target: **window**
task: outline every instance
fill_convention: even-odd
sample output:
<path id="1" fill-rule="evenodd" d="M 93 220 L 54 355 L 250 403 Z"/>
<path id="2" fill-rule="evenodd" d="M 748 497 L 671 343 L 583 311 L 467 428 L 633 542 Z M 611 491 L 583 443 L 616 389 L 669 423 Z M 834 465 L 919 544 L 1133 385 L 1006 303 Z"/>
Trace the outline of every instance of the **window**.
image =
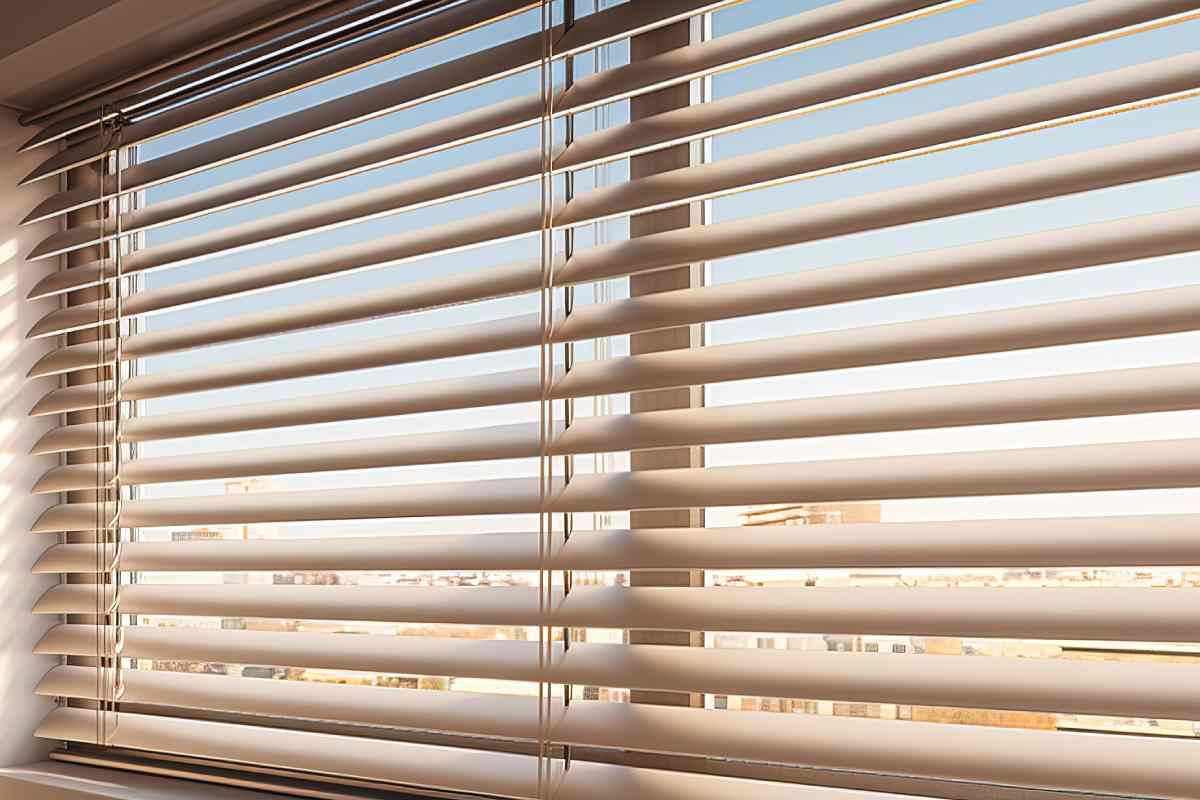
<path id="1" fill-rule="evenodd" d="M 432 10 L 266 77 L 97 134 L 49 156 L 37 179 L 64 175 L 65 189 L 30 216 L 66 215 L 66 226 L 32 255 L 67 259 L 39 294 L 78 292 L 32 331 L 64 340 L 33 372 L 66 377 L 33 411 L 65 418 L 37 447 L 65 458 L 34 490 L 65 495 L 36 527 L 59 538 L 35 569 L 69 574 L 34 611 L 68 616 L 39 647 L 68 659 L 38 689 L 64 699 L 41 732 L 76 749 L 98 746 L 493 797 L 744 796 L 844 772 L 1083 793 L 1184 798 L 1200 780 L 1196 726 L 1197 467 L 1187 433 L 1197 416 L 1196 302 L 1187 267 L 1200 239 L 1196 187 L 1200 4 L 1170 0 L 1014 3 L 916 0 L 590 2 L 475 0 Z"/>

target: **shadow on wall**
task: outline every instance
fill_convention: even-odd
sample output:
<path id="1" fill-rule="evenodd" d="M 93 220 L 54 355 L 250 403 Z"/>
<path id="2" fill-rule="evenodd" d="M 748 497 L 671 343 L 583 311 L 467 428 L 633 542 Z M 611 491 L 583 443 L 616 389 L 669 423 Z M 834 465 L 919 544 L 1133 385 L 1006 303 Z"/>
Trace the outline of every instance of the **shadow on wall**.
<path id="1" fill-rule="evenodd" d="M 32 655 L 32 648 L 46 630 L 58 621 L 54 618 L 37 618 L 29 612 L 35 600 L 56 580 L 55 576 L 31 576 L 29 568 L 54 538 L 29 533 L 32 524 L 42 511 L 56 500 L 56 495 L 30 496 L 29 489 L 42 473 L 57 463 L 57 457 L 28 455 L 32 446 L 45 431 L 55 425 L 58 417 L 31 418 L 26 414 L 38 398 L 58 384 L 55 378 L 28 380 L 25 376 L 36 360 L 54 345 L 55 339 L 27 340 L 24 333 L 43 315 L 58 305 L 53 298 L 32 303 L 24 299 L 37 280 L 58 267 L 55 259 L 25 264 L 24 256 L 40 240 L 56 230 L 55 221 L 20 227 L 19 222 L 31 208 L 58 188 L 54 178 L 16 189 L 16 182 L 49 155 L 49 148 L 19 155 L 16 150 L 33 132 L 17 125 L 15 113 L 0 108 L 0 382 L 0 708 L 4 709 L 3 732 L 0 736 L 0 767 L 29 762 L 44 756 L 49 746 L 34 739 L 31 733 L 53 704 L 31 693 L 42 674 L 56 663 L 57 659 Z"/>

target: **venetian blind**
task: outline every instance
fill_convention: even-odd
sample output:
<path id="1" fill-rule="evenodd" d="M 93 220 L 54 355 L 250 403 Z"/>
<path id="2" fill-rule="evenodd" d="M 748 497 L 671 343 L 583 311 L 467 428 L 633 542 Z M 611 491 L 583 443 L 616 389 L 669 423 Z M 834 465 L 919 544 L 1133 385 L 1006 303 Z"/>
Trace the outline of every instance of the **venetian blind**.
<path id="1" fill-rule="evenodd" d="M 1185 428 L 1154 428 L 1200 406 L 1200 366 L 1174 354 L 1196 329 L 1200 287 L 1170 277 L 1200 241 L 1200 210 L 1178 199 L 1200 158 L 1194 123 L 1200 56 L 1171 38 L 1196 29 L 1200 3 L 1188 0 L 1093 0 L 1076 4 L 849 0 L 790 8 L 767 0 L 598 3 L 463 2 L 264 77 L 159 113 L 31 140 L 52 152 L 27 181 L 60 178 L 63 189 L 28 214 L 66 222 L 28 256 L 65 261 L 32 295 L 68 298 L 28 333 L 61 342 L 30 373 L 63 378 L 30 412 L 64 419 L 35 449 L 64 457 L 32 490 L 64 495 L 33 530 L 60 537 L 33 569 L 68 575 L 33 611 L 68 616 L 37 648 L 70 659 L 47 674 L 37 691 L 72 700 L 48 716 L 39 736 L 450 791 L 519 798 L 808 796 L 805 786 L 640 766 L 586 754 L 634 752 L 1120 795 L 1189 798 L 1200 783 L 1197 744 L 1186 738 L 698 707 L 717 695 L 1163 720 L 1200 720 L 1197 666 L 1186 659 L 1044 658 L 1006 652 L 933 654 L 933 641 L 1026 640 L 1087 653 L 1197 642 L 1193 589 L 1122 585 L 862 585 L 856 574 L 1196 565 L 1200 560 L 1193 490 L 1200 466 Z M 1073 504 L 851 521 L 809 519 L 816 509 L 1003 497 L 1078 498 Z M 928 655 L 720 646 L 722 635 L 922 637 Z M 1032 425 L 1144 417 L 1146 437 L 1113 436 Z M 744 572 L 849 572 L 843 585 L 756 581 Z M 761 526 L 756 515 L 798 509 L 808 525 Z M 1093 511 L 1115 492 L 1130 513 Z M 403 730 L 454 735 L 415 742 Z M 937 362 L 942 372 L 887 372 Z"/>

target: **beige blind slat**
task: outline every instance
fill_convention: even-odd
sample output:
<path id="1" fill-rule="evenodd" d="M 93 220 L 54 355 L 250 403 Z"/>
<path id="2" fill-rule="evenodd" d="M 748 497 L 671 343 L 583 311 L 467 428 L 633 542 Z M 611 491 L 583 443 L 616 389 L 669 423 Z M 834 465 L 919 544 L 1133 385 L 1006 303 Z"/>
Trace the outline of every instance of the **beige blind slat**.
<path id="1" fill-rule="evenodd" d="M 1144 793 L 1185 800 L 1200 776 L 1188 742 L 973 727 L 965 731 L 935 724 L 760 714 L 735 715 L 719 728 L 697 723 L 696 716 L 715 712 L 687 709 L 580 701 L 562 726 L 577 745 L 609 740 L 613 729 L 634 731 L 637 743 L 660 749 L 665 743 L 703 753 L 724 746 L 744 757 L 747 752 L 773 753 L 771 760 L 913 775 L 1113 793 Z M 122 712 L 109 745 L 241 760 L 250 755 L 259 764 L 330 771 L 399 782 L 418 781 L 425 786 L 461 787 L 529 799 L 529 758 L 502 753 L 473 753 L 468 772 L 458 748 L 408 744 L 270 728 L 248 737 L 244 727 L 226 723 L 179 720 Z M 37 732 L 43 738 L 86 742 L 96 740 L 94 713 L 82 709 L 54 710 Z M 255 744 L 249 753 L 245 739 Z"/>
<path id="2" fill-rule="evenodd" d="M 547 495 L 546 510 L 567 512 L 747 505 L 794 502 L 797 497 L 813 502 L 1094 491 L 1200 486 L 1200 456 L 1190 453 L 1194 440 L 1175 440 L 980 451 L 703 468 L 684 468 L 578 475 L 567 485 L 556 484 Z M 183 524 L 220 524 L 424 516 L 535 513 L 542 508 L 536 479 L 507 478 L 478 481 L 219 496 L 132 500 L 123 504 L 123 523 L 136 528 Z M 92 503 L 64 503 L 46 510 L 33 526 L 34 533 L 95 529 L 99 509 Z"/>
<path id="3" fill-rule="evenodd" d="M 437 691 L 270 680 L 259 681 L 233 677 L 130 669 L 124 676 L 121 702 L 257 714 L 269 716 L 356 723 L 391 728 L 409 728 L 535 740 L 538 731 L 537 698 L 450 691 Z M 47 672 L 34 691 L 40 695 L 98 700 L 96 670 L 89 667 L 59 666 Z"/>
<path id="4" fill-rule="evenodd" d="M 1200 323 L 1200 286 L 1180 287 L 897 323 L 585 362 L 554 382 L 549 393 L 556 398 L 575 397 L 942 358 L 1190 331 Z M 535 315 L 308 351 L 304 363 L 289 355 L 131 378 L 121 387 L 124 399 L 136 400 L 422 360 L 537 345 L 540 328 Z M 101 393 L 93 383 L 51 390 L 29 413 L 37 415 L 97 406 Z M 603 328 L 580 333 L 580 337 L 605 335 Z M 654 327 L 651 317 L 644 327 Z"/>
<path id="5" fill-rule="evenodd" d="M 241 405 L 175 414 L 138 417 L 122 430 L 122 437 L 145 434 L 152 438 L 172 438 L 178 435 L 199 435 L 214 428 L 247 431 L 262 427 L 288 426 L 291 419 L 294 425 L 309 425 L 313 422 L 362 419 L 367 417 L 417 413 L 533 401 L 540 397 L 536 369 L 517 369 L 511 372 L 501 372 L 464 378 L 454 378 L 362 391 Z M 96 407 L 96 385 L 86 384 L 55 391 L 29 412 L 34 415 L 58 414 L 64 411 Z M 165 433 L 188 431 L 195 433 Z"/>
<path id="6" fill-rule="evenodd" d="M 400 263 L 422 257 L 458 251 L 529 235 L 537 227 L 538 209 L 523 207 L 485 214 L 466 221 L 454 221 L 391 237 L 359 243 L 278 262 L 246 268 L 219 276 L 221 283 L 233 282 L 248 289 L 262 288 L 387 264 Z M 89 263 L 51 274 L 39 281 L 30 294 L 31 300 L 97 284 L 101 274 L 95 263 Z"/>
<path id="7" fill-rule="evenodd" d="M 171 263 L 182 263 L 222 252 L 234 252 L 252 246 L 368 220 L 390 214 L 414 210 L 532 181 L 539 175 L 542 154 L 533 150 L 508 155 L 406 182 L 385 186 L 238 225 L 217 227 L 213 233 L 200 235 L 169 244 L 150 247 L 131 254 L 127 260 L 132 271 L 151 269 Z M 31 260 L 49 258 L 96 243 L 96 237 L 88 236 L 77 242 L 67 242 L 69 231 L 53 235 L 37 245 L 28 255 Z"/>
<path id="8" fill-rule="evenodd" d="M 734 283 L 700 291 L 678 290 L 594 310 L 587 305 L 574 310 L 570 320 L 559 326 L 565 331 L 599 325 L 604 330 L 622 330 L 613 322 L 626 319 L 631 331 L 642 323 L 644 308 L 664 326 L 715 320 L 747 307 L 762 313 L 1127 261 L 1200 249 L 1200 207 L 1183 209 L 972 244 Z M 155 333 L 152 340 L 169 349 L 235 340 L 412 311 L 534 290 L 540 279 L 540 263 L 525 261 L 406 284 L 391 289 L 245 314 Z M 140 292 L 125 303 L 124 313 L 135 315 L 208 299 L 199 285 L 188 285 Z M 741 248 L 764 249 L 782 244 L 775 239 L 762 246 L 761 230 L 741 233 L 741 221 L 708 226 L 703 245 L 724 255 L 743 254 Z M 44 336 L 97 325 L 100 315 L 94 303 L 51 311 L 30 330 L 29 337 Z M 30 372 L 38 376 L 68 360 L 56 353 Z M 639 272 L 638 261 L 625 262 L 630 274 Z"/>
<path id="9" fill-rule="evenodd" d="M 689 568 L 708 569 L 969 567 L 1172 565 L 1200 562 L 1200 543 L 1193 534 L 1200 516 L 1191 514 L 1156 514 L 1148 515 L 950 521 L 946 522 L 822 523 L 805 525 L 802 537 L 787 526 L 773 527 L 580 531 L 551 551 L 549 564 L 556 569 L 591 570 Z M 288 540 L 209 541 L 188 543 L 126 542 L 122 547 L 122 565 L 128 570 L 163 571 L 375 570 L 535 570 L 539 564 L 536 533 L 457 534 Z M 96 572 L 96 547 L 84 544 L 56 544 L 48 548 L 32 569 L 37 573 Z"/>
<path id="10" fill-rule="evenodd" d="M 557 216 L 556 225 L 575 225 L 775 183 L 893 160 L 995 136 L 1007 136 L 1103 114 L 1200 92 L 1200 55 L 1186 55 L 1044 87 L 822 139 L 674 171 L 588 192 L 570 201 Z M 131 253 L 123 267 L 131 272 L 152 269 L 345 225 L 532 180 L 538 176 L 542 155 L 536 150 L 434 176 L 332 200 Z M 722 130 L 724 107 L 721 101 L 689 107 L 686 111 L 701 120 L 697 135 Z M 594 136 L 616 136 L 614 149 L 601 157 L 608 159 L 637 148 L 637 139 L 623 136 L 620 127 Z M 52 257 L 65 251 L 59 233 L 35 247 L 29 259 Z M 661 119 L 653 128 L 657 135 L 675 136 L 670 122 Z M 767 89 L 767 93 L 786 93 L 786 85 Z M 794 108 L 790 98 L 775 103 Z M 586 148 L 590 137 L 584 136 L 578 143 Z M 91 243 L 86 239 L 72 246 L 81 247 Z"/>
<path id="11" fill-rule="evenodd" d="M 554 383 L 553 397 L 570 397 L 802 373 L 1080 343 L 1194 330 L 1200 319 L 1195 312 L 1200 305 L 1200 287 L 1189 286 L 887 324 L 633 356 L 581 363 Z"/>
<path id="12" fill-rule="evenodd" d="M 534 291 L 540 282 L 541 266 L 537 261 L 522 260 L 517 262 L 407 283 L 363 296 L 359 294 L 291 306 L 275 311 L 255 312 L 201 324 L 182 326 L 177 333 L 157 332 L 171 349 L 202 338 L 214 343 L 380 316 L 402 313 Z M 124 303 L 123 315 L 134 316 L 252 291 L 259 287 L 250 282 L 245 283 L 203 280 L 138 292 Z M 54 310 L 45 315 L 29 332 L 30 337 L 53 335 L 97 326 L 114 312 L 89 303 Z"/>
<path id="13" fill-rule="evenodd" d="M 482 625 L 516 625 L 537 624 L 538 606 L 536 589 L 528 587 L 450 588 L 378 586 L 333 586 L 241 585 L 226 587 L 215 593 L 210 585 L 173 585 L 135 584 L 122 587 L 119 598 L 123 612 L 138 614 L 164 614 L 188 616 L 290 618 L 411 622 Z M 83 613 L 96 608 L 97 590 L 94 585 L 62 584 L 47 590 L 34 606 L 34 613 L 47 614 Z"/>
<path id="14" fill-rule="evenodd" d="M 841 701 L 1060 712 L 1141 717 L 1195 715 L 1200 694 L 1189 685 L 1194 669 L 1187 664 L 1094 662 L 991 656 L 940 656 L 924 659 L 908 654 L 842 653 L 764 649 L 734 649 L 574 643 L 555 664 L 556 678 L 573 684 L 600 685 L 620 677 L 622 684 L 666 691 L 683 690 L 754 697 L 790 697 Z M 721 727 L 715 720 L 698 723 Z"/>
<path id="15" fill-rule="evenodd" d="M 556 679 L 566 683 L 599 685 L 617 680 L 622 685 L 669 690 L 685 689 L 749 696 L 827 698 L 846 701 L 1079 713 L 1139 717 L 1194 716 L 1200 709 L 1200 690 L 1195 689 L 1194 670 L 1188 664 L 1091 662 L 999 657 L 941 656 L 936 667 L 910 655 L 773 651 L 742 653 L 730 650 L 583 643 L 561 654 L 553 669 Z M 428 691 L 277 681 L 262 683 L 227 677 L 135 670 L 126 677 L 122 702 L 217 710 L 528 739 L 537 737 L 537 705 L 534 697 L 493 696 L 459 691 Z M 59 666 L 49 671 L 34 691 L 41 695 L 96 699 L 97 681 L 94 668 Z M 579 730 L 568 712 L 564 727 L 559 707 L 550 723 L 556 740 L 571 741 L 570 732 Z"/>
<path id="16" fill-rule="evenodd" d="M 210 585 L 164 585 L 136 584 L 123 587 L 119 600 L 124 613 L 196 616 L 352 620 L 491 625 L 543 625 L 597 628 L 733 631 L 762 630 L 777 632 L 1132 641 L 1189 642 L 1194 638 L 1195 624 L 1187 588 L 1148 590 L 1140 588 L 888 588 L 866 587 L 805 589 L 741 587 L 674 588 L 574 587 L 569 594 L 556 596 L 550 613 L 539 615 L 536 587 L 468 588 L 325 586 L 228 586 L 214 593 Z M 37 614 L 78 614 L 94 612 L 97 602 L 95 585 L 65 584 L 49 588 L 33 607 Z"/>
<path id="17" fill-rule="evenodd" d="M 130 485 L 239 476 L 363 469 L 379 467 L 536 457 L 540 453 L 537 422 L 425 434 L 413 434 L 375 439 L 366 439 L 137 460 L 122 468 L 121 481 Z M 95 464 L 77 464 L 57 467 L 48 472 L 33 489 L 34 493 L 55 492 L 95 487 Z"/>
<path id="18" fill-rule="evenodd" d="M 510 372 L 451 379 L 362 391 L 354 391 L 210 409 L 194 412 L 134 417 L 122 426 L 122 440 L 133 441 L 201 435 L 212 433 L 366 418 L 532 401 L 541 397 L 537 370 L 518 370 Z M 95 424 L 80 423 L 51 431 L 42 441 L 49 448 L 58 440 L 69 450 L 73 446 L 82 447 L 82 437 L 91 436 L 94 444 L 97 431 Z"/>
<path id="19" fill-rule="evenodd" d="M 712 407 L 580 418 L 564 431 L 559 424 L 548 445 L 550 455 L 560 455 L 875 432 L 1159 412 L 1200 408 L 1200 364 L 1095 372 L 1092 373 Z M 474 429 L 135 460 L 122 468 L 121 481 L 128 485 L 245 476 L 362 469 L 378 467 L 537 457 L 541 447 L 537 422 Z M 95 464 L 52 467 L 32 488 L 34 494 L 95 487 Z M 96 448 L 94 437 L 84 448 Z"/>
<path id="20" fill-rule="evenodd" d="M 223 183 L 217 186 L 169 199 L 132 211 L 123 217 L 133 231 L 144 231 L 218 211 L 432 154 L 485 137 L 498 135 L 527 126 L 540 110 L 540 102 L 535 104 L 529 97 L 519 97 L 432 122 L 330 153 Z M 22 223 L 31 225 L 96 203 L 94 193 L 81 190 L 69 190 L 52 196 L 40 204 Z M 100 225 L 88 223 L 59 233 L 54 238 L 54 246 L 70 250 L 101 239 Z M 139 174 L 152 179 L 158 168 L 157 159 L 130 166 L 135 180 Z"/>
<path id="21" fill-rule="evenodd" d="M 568 283 L 624 275 L 623 261 L 632 259 L 647 271 L 773 247 L 819 240 L 1132 183 L 1190 171 L 1189 154 L 1197 147 L 1194 136 L 1184 133 L 1138 141 L 886 191 L 719 224 L 669 231 L 581 251 L 557 273 L 558 280 Z M 757 245 L 747 245 L 746 240 L 757 240 Z"/>
<path id="22" fill-rule="evenodd" d="M 1185 799 L 1200 778 L 1200 763 L 1193 758 L 1193 742 L 968 726 L 756 712 L 726 714 L 709 722 L 702 715 L 722 712 L 660 706 L 581 701 L 573 704 L 560 728 L 565 738 L 580 744 L 611 741 L 617 731 L 630 731 L 624 742 L 649 750 L 670 749 L 744 757 L 750 752 L 776 763 L 796 763 L 832 769 L 863 770 L 886 774 L 947 778 L 988 783 Z"/>
<path id="23" fill-rule="evenodd" d="M 810 78 L 667 115 L 654 125 L 644 122 L 587 136 L 573 143 L 558 166 L 575 167 L 641 149 L 812 108 L 915 87 L 924 79 L 994 68 L 1011 60 L 1048 55 L 1058 45 L 1080 46 L 1079 39 L 1099 35 L 1130 35 L 1130 27 L 1152 20 L 1150 3 L 1133 8 L 1110 3 L 1094 3 L 1050 13 L 825 74 L 818 85 Z M 566 90 L 556 106 L 564 113 L 682 80 L 836 38 L 842 25 L 850 36 L 875 21 L 919 11 L 924 2 L 879 0 L 872 2 L 836 4 L 583 78 Z M 143 230 L 325 180 L 330 180 L 466 141 L 484 132 L 493 134 L 535 121 L 540 109 L 540 98 L 530 97 L 455 117 L 451 133 L 440 122 L 360 146 L 132 212 L 123 222 L 126 231 Z M 98 226 L 92 224 L 53 236 L 35 251 L 50 254 L 85 246 L 97 240 Z M 78 191 L 53 196 L 32 212 L 25 222 L 39 221 L 96 200 Z M 1179 9 L 1179 3 L 1161 3 L 1161 14 Z M 667 124 L 668 118 L 681 120 L 676 125 Z M 1189 17 L 1185 10 L 1176 22 Z"/>
<path id="24" fill-rule="evenodd" d="M 735 67 L 861 33 L 882 22 L 885 26 L 924 13 L 931 0 L 853 0 L 818 8 L 745 31 L 721 37 L 580 78 L 556 101 L 556 114 L 574 112 Z M 542 109 L 541 97 L 525 96 L 350 148 L 167 201 L 127 214 L 124 220 L 126 231 L 142 230 L 329 180 L 333 180 L 447 147 L 535 123 Z M 26 217 L 26 223 L 39 221 L 97 202 L 89 193 L 77 190 L 53 194 Z M 85 225 L 59 240 L 71 248 L 95 237 L 99 226 Z M 165 170 L 145 164 L 134 166 L 133 180 L 152 181 Z"/>
<path id="25" fill-rule="evenodd" d="M 805 232 L 792 230 L 782 244 L 798 243 L 1142 181 L 1189 171 L 1200 153 L 1195 137 L 1187 133 L 1173 134 L 854 198 L 802 209 Z M 535 232 L 540 224 L 540 207 L 493 213 L 472 221 L 448 223 L 431 229 L 346 247 L 232 273 L 224 279 L 254 279 L 258 286 L 274 285 L 495 242 Z M 636 247 L 671 261 L 658 267 L 684 263 L 682 253 L 661 248 L 679 246 L 696 237 L 749 233 L 751 227 L 771 229 L 781 224 L 794 227 L 798 211 L 785 211 L 744 221 L 737 227 L 721 228 L 717 234 L 705 233 L 710 226 L 670 231 L 604 247 L 589 248 L 560 270 L 560 278 L 568 283 L 627 274 L 622 262 L 611 255 Z M 29 296 L 35 298 L 94 284 L 101 272 L 92 264 L 57 272 L 40 281 Z M 671 190 L 680 202 L 705 196 L 704 188 L 702 166 L 678 170 L 677 180 L 700 178 L 686 191 Z M 627 201 L 642 209 L 648 205 L 636 197 Z M 617 214 L 618 205 L 608 207 Z"/>
<path id="26" fill-rule="evenodd" d="M 720 132 L 889 94 L 1051 55 L 1060 51 L 1130 35 L 1142 29 L 1195 18 L 1197 11 L 1190 3 L 1134 4 L 1106 1 L 1079 4 L 792 81 L 788 81 L 718 101 L 688 107 L 577 139 L 556 163 L 561 168 L 582 166 L 608 157 L 612 153 L 683 141 L 707 131 Z"/>
<path id="27" fill-rule="evenodd" d="M 450 534 L 374 537 L 343 537 L 326 539 L 221 541 L 189 542 L 185 547 L 176 542 L 129 542 L 122 544 L 122 567 L 138 571 L 163 571 L 378 570 L 435 570 L 446 569 L 535 570 L 538 563 L 536 532 L 459 535 Z M 94 544 L 56 544 L 47 549 L 33 568 L 35 573 L 96 572 L 97 559 Z M 621 542 L 623 532 L 596 534 L 615 545 Z M 583 543 L 573 549 L 593 549 Z"/>
<path id="28" fill-rule="evenodd" d="M 603 685 L 609 683 L 651 689 L 676 690 L 681 689 L 750 696 L 822 698 L 844 701 L 893 703 L 1142 716 L 1167 716 L 1195 709 L 1199 702 L 1188 664 L 1088 662 L 990 656 L 940 656 L 935 666 L 911 656 L 800 651 L 696 649 L 665 646 L 576 643 L 568 651 L 556 650 L 552 678 L 563 683 Z M 283 684 L 294 688 L 275 690 L 264 687 L 259 701 L 231 681 L 212 682 L 201 676 L 134 672 L 132 687 L 142 687 L 142 695 L 123 695 L 125 701 L 280 714 L 305 718 L 323 718 L 311 712 L 329 707 L 339 695 L 354 709 L 355 721 L 372 723 L 379 713 L 357 703 L 379 695 L 378 691 L 332 692 L 316 697 L 308 714 L 287 704 L 303 699 L 303 684 Z M 420 692 L 429 701 L 401 696 L 389 704 L 386 695 L 377 701 L 397 715 L 381 723 L 408 727 L 404 715 L 446 713 L 477 704 L 476 697 L 466 693 L 461 701 L 435 699 L 460 692 Z M 39 686 L 39 694 L 94 697 L 96 681 L 91 668 L 53 668 Z M 483 733 L 479 725 L 503 726 L 507 733 L 491 728 L 491 735 L 526 736 L 514 730 L 521 722 L 523 705 L 534 698 L 520 698 L 521 702 L 500 702 L 493 720 L 475 722 L 474 732 Z M 429 725 L 432 729 L 473 731 L 470 720 L 455 716 L 455 727 Z M 229 651 L 216 642 L 208 657 L 218 658 Z M 509 676 L 501 662 L 496 662 L 494 678 Z M 319 684 L 306 690 L 318 695 L 324 687 Z M 205 705 L 216 700 L 235 705 Z"/>
<path id="29" fill-rule="evenodd" d="M 444 780 L 453 773 L 451 762 L 462 753 L 461 749 L 372 741 L 369 747 L 360 747 L 361 737 L 315 735 L 275 728 L 254 728 L 254 740 L 269 743 L 248 753 L 237 738 L 246 734 L 244 726 L 179 719 L 171 723 L 148 715 L 124 713 L 111 744 L 136 749 L 179 749 L 176 737 L 185 737 L 190 747 L 207 757 L 232 760 L 250 755 L 264 764 L 278 767 L 315 770 L 343 763 L 343 769 L 352 766 L 359 777 L 402 783 L 409 762 L 423 762 L 417 775 L 428 780 Z M 635 796 L 652 800 L 670 800 L 681 797 L 701 797 L 711 800 L 736 800 L 749 794 L 769 800 L 789 800 L 802 790 L 793 785 L 582 762 L 565 774 L 554 795 L 565 800 L 599 800 L 614 796 Z M 483 753 L 461 783 L 491 787 L 488 791 L 508 797 L 534 797 L 537 785 L 530 786 L 522 772 L 537 771 L 532 757 Z M 59 709 L 49 716 L 38 731 L 43 738 L 87 742 L 95 740 L 94 724 L 88 731 L 88 712 L 80 709 Z M 830 789 L 821 791 L 821 796 L 833 800 L 892 800 L 898 796 Z M 1078 760 L 1097 755 L 1092 748 L 1085 748 Z M 354 752 L 353 760 L 340 761 L 345 752 Z M 1155 782 L 1172 784 L 1173 774 Z M 311 750 L 321 751 L 317 759 Z"/>
<path id="30" fill-rule="evenodd" d="M 602 741 L 615 730 L 637 731 L 637 742 L 658 750 L 666 744 L 705 752 L 724 746 L 740 754 L 753 747 L 775 758 L 830 768 L 854 769 L 1015 785 L 1034 785 L 1074 790 L 1187 799 L 1200 774 L 1189 743 L 1131 738 L 952 726 L 906 722 L 820 718 L 747 712 L 718 727 L 698 723 L 697 716 L 713 711 L 579 701 L 562 725 L 576 743 Z M 249 754 L 259 763 L 271 766 L 329 770 L 338 765 L 358 776 L 402 782 L 419 780 L 426 786 L 452 786 L 514 797 L 531 797 L 529 757 L 477 752 L 463 765 L 462 750 L 266 728 L 248 737 L 243 726 L 124 713 L 110 740 L 112 745 L 242 760 Z M 96 734 L 92 711 L 64 708 L 52 712 L 39 729 L 39 737 L 83 742 L 94 741 Z M 613 782 L 589 782 L 587 769 L 621 770 L 620 785 L 627 789 L 643 785 L 640 769 L 583 764 L 578 775 L 568 771 L 563 796 L 597 798 L 596 788 L 609 791 Z M 664 793 L 638 796 L 676 797 L 664 775 L 657 781 Z M 568 785 L 588 786 L 588 793 L 576 795 Z M 703 789 L 704 783 L 691 781 L 680 787 Z"/>
<path id="31" fill-rule="evenodd" d="M 134 658 L 191 660 L 195 661 L 292 666 L 420 675 L 449 675 L 537 681 L 537 643 L 533 641 L 492 641 L 437 637 L 403 636 L 355 636 L 351 642 L 345 634 L 140 626 L 126 626 L 123 632 L 123 655 Z M 110 653 L 101 648 L 101 643 L 115 641 L 115 637 L 100 637 L 92 625 L 65 624 L 52 627 L 35 648 L 35 654 L 93 656 Z"/>
<path id="32" fill-rule="evenodd" d="M 194 370 L 183 370 L 134 377 L 122 385 L 122 394 L 129 400 L 231 386 L 439 359 L 485 352 L 494 352 L 538 345 L 540 329 L 538 315 L 531 314 L 370 340 L 328 348 L 313 348 L 307 351 L 301 363 L 290 353 L 271 359 L 257 359 Z"/>

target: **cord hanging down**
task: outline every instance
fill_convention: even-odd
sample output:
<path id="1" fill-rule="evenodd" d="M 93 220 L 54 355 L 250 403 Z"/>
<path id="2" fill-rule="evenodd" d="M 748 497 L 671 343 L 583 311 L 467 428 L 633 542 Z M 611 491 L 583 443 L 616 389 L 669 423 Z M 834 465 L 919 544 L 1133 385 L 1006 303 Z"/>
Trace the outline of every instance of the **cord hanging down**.
<path id="1" fill-rule="evenodd" d="M 96 558 L 96 613 L 105 623 L 98 627 L 97 653 L 99 658 L 96 693 L 97 698 L 96 743 L 106 744 L 119 725 L 118 704 L 124 689 L 121 661 L 124 639 L 121 621 L 121 508 L 122 490 L 120 480 L 121 454 L 121 413 L 122 343 L 124 277 L 122 267 L 124 239 L 122 227 L 122 173 L 124 166 L 123 130 L 128 120 L 122 115 L 105 106 L 100 112 L 106 155 L 101 164 L 99 178 L 99 223 L 103 240 L 111 217 L 114 227 L 112 240 L 103 245 L 99 263 L 101 280 L 97 290 L 96 374 L 97 378 L 95 488 L 97 514 L 95 542 Z"/>

